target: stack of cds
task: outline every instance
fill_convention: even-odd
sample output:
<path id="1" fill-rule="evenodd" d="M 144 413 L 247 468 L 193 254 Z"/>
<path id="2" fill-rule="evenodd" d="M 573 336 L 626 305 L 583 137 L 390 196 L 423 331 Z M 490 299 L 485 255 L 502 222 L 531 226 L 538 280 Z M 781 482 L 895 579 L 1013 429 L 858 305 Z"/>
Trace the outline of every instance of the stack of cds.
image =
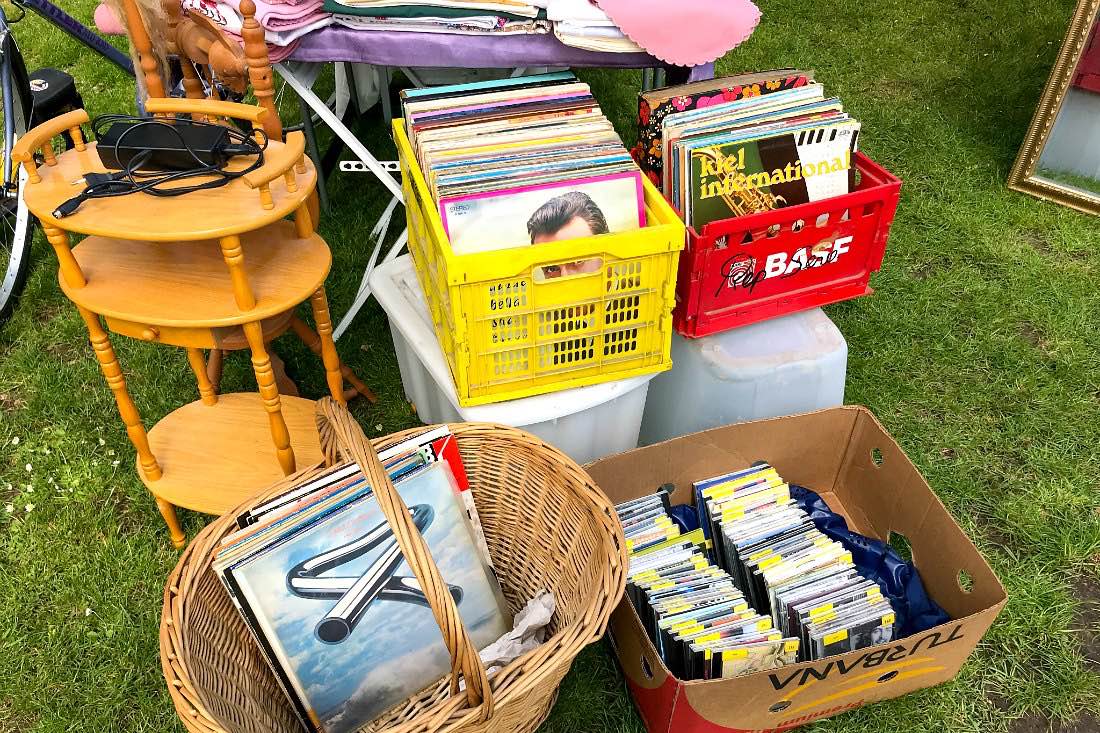
<path id="1" fill-rule="evenodd" d="M 791 499 L 789 487 L 771 466 L 764 464 L 693 484 L 700 519 L 713 541 L 717 562 L 726 569 L 753 608 L 768 616 L 785 637 L 799 639 L 802 660 L 815 660 L 894 640 L 896 632 L 895 611 L 876 583 L 863 577 L 854 565 L 850 551 L 818 530 L 809 516 Z"/>
<path id="2" fill-rule="evenodd" d="M 775 668 L 798 660 L 798 639 L 786 637 L 775 629 L 772 619 L 753 610 L 729 573 L 714 565 L 707 556 L 705 535 L 700 529 L 683 535 L 669 515 L 669 495 L 662 492 L 618 505 L 616 509 L 624 528 L 631 553 L 627 591 L 650 637 L 668 668 L 680 679 L 715 679 Z"/>
<path id="3" fill-rule="evenodd" d="M 824 535 L 791 497 L 790 488 L 770 465 L 762 464 L 695 483 L 693 489 L 701 528 L 685 533 L 671 517 L 671 500 L 667 489 L 616 506 L 630 553 L 627 594 L 667 668 L 681 680 L 731 677 L 843 653 L 894 640 L 896 633 L 895 611 L 876 583 L 860 574 L 848 548 Z"/>

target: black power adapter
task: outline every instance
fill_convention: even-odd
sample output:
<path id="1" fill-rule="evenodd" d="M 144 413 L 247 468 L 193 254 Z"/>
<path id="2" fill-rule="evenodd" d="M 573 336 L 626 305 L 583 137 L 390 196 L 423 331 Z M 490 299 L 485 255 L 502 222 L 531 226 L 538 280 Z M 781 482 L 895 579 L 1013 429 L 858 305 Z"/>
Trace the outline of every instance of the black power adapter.
<path id="1" fill-rule="evenodd" d="M 137 161 L 136 170 L 187 170 L 200 165 L 223 167 L 229 157 L 224 150 L 230 142 L 227 128 L 211 125 L 196 125 L 188 120 L 176 120 L 169 124 L 151 124 L 147 121 L 134 121 L 114 122 L 97 137 L 97 147 L 101 161 L 108 170 L 122 170 L 130 168 L 132 162 Z"/>
<path id="2" fill-rule="evenodd" d="M 114 119 L 104 131 L 96 130 L 97 146 L 102 164 L 109 170 L 162 170 L 183 171 L 202 166 L 223 168 L 233 155 L 255 153 L 255 149 L 235 144 L 228 127 L 206 123 L 197 123 L 189 119 L 155 120 L 135 118 Z"/>
<path id="3" fill-rule="evenodd" d="M 260 130 L 255 131 L 259 140 L 240 130 L 213 123 L 183 118 L 142 118 L 123 115 L 103 115 L 92 122 L 101 163 L 113 173 L 86 173 L 83 180 L 86 186 L 83 192 L 59 204 L 52 214 L 58 218 L 72 215 L 85 200 L 143 193 L 159 197 L 174 197 L 223 186 L 263 165 L 267 138 Z M 234 156 L 249 156 L 253 158 L 250 164 L 231 171 L 226 166 Z"/>

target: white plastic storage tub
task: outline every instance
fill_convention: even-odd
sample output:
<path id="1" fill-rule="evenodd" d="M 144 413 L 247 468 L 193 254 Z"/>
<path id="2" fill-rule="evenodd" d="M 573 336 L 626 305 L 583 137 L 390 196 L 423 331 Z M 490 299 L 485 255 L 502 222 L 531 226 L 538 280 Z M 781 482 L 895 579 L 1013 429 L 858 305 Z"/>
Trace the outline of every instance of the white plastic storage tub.
<path id="1" fill-rule="evenodd" d="M 581 464 L 636 447 L 648 389 L 652 374 L 488 405 L 460 407 L 453 380 L 435 334 L 429 313 L 410 257 L 406 255 L 376 267 L 370 278 L 370 288 L 387 314 L 406 397 L 414 406 L 420 419 L 427 424 L 465 421 L 494 422 L 524 429 L 547 441 Z"/>
<path id="2" fill-rule="evenodd" d="M 673 370 L 657 375 L 651 384 L 641 431 L 642 446 L 723 425 L 792 414 L 843 405 L 848 345 L 839 330 L 821 309 L 817 308 L 695 339 L 672 335 Z"/>

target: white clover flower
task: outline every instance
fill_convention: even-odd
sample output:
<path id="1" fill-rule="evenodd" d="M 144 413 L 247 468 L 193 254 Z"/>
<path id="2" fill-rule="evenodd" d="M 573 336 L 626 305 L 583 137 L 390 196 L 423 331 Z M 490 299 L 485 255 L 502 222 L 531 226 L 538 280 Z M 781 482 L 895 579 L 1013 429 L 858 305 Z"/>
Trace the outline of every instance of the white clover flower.
<path id="1" fill-rule="evenodd" d="M 5 512 L 9 514 L 13 513 L 15 508 L 13 504 L 9 503 L 5 505 Z"/>
<path id="2" fill-rule="evenodd" d="M 17 446 L 20 442 L 20 438 L 17 436 L 12 438 L 11 443 L 13 446 Z"/>
<path id="3" fill-rule="evenodd" d="M 106 445 L 106 442 L 104 438 L 100 437 L 98 440 L 98 445 L 102 446 Z"/>
<path id="4" fill-rule="evenodd" d="M 35 507 L 36 506 L 32 503 L 27 503 L 24 508 L 26 513 L 30 513 Z"/>

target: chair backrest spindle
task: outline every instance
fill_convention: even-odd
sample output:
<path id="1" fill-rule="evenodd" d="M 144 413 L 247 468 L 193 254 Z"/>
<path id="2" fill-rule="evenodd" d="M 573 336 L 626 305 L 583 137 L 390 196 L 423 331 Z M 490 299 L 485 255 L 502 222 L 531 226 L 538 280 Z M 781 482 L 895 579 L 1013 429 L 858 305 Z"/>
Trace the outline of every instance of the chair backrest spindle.
<path id="1" fill-rule="evenodd" d="M 153 18 L 148 10 L 144 15 L 139 8 L 139 0 L 120 0 L 128 35 L 137 54 L 142 75 L 149 98 L 167 97 L 167 85 L 161 74 L 151 37 L 163 38 L 165 51 L 178 57 L 183 77 L 184 92 L 188 99 L 222 100 L 216 81 L 238 94 L 244 94 L 251 83 L 258 104 L 269 112 L 262 125 L 269 138 L 282 141 L 283 132 L 276 108 L 273 75 L 264 30 L 255 18 L 256 8 L 254 0 L 241 0 L 239 7 L 242 18 L 242 42 L 234 40 L 209 18 L 198 11 L 182 12 L 180 0 L 142 0 L 146 2 L 160 2 L 163 17 Z M 144 22 L 153 22 L 164 25 L 151 34 Z"/>
<path id="2" fill-rule="evenodd" d="M 151 97 L 166 97 L 165 83 L 161 76 L 158 62 L 153 47 L 150 35 L 146 27 L 140 10 L 135 0 L 121 0 L 125 23 L 131 43 L 137 55 L 142 76 L 147 94 Z"/>

